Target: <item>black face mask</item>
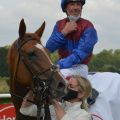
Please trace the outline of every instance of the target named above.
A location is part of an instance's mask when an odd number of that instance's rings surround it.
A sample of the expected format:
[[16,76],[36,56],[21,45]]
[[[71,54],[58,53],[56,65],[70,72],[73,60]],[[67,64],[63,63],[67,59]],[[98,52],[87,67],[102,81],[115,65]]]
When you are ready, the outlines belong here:
[[71,89],[68,89],[68,93],[62,98],[63,100],[67,101],[77,98],[78,93],[79,92]]

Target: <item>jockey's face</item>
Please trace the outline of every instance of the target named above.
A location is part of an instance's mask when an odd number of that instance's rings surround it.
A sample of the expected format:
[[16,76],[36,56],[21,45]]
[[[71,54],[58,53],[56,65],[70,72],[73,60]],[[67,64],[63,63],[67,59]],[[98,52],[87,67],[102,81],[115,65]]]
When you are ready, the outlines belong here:
[[66,6],[66,12],[69,17],[70,15],[76,17],[80,15],[81,15],[82,7],[81,3],[79,2],[69,2]]

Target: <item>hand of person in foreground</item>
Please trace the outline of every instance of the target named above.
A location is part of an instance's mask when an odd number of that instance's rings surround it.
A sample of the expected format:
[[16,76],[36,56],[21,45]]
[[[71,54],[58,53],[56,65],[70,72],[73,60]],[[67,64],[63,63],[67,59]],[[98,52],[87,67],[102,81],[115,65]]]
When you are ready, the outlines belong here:
[[64,115],[65,115],[65,110],[64,109],[57,100],[53,99],[55,100],[52,100],[52,104],[54,107],[58,120],[61,120]]

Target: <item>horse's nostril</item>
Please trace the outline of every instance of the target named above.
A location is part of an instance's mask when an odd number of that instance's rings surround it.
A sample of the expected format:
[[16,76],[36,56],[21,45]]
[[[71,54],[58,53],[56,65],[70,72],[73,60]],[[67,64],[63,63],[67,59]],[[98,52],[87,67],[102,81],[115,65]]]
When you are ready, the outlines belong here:
[[60,81],[57,87],[57,89],[65,88],[65,84],[61,82]]

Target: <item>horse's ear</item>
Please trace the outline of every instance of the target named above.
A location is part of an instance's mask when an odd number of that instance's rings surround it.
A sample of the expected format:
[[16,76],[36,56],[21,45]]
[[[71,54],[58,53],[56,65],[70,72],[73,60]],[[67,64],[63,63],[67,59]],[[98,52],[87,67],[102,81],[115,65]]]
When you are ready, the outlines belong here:
[[44,21],[40,28],[35,32],[41,39],[41,37],[44,31],[45,27],[45,21]]
[[24,35],[26,31],[26,26],[23,18],[20,22],[19,27],[19,37],[22,38],[23,38]]

